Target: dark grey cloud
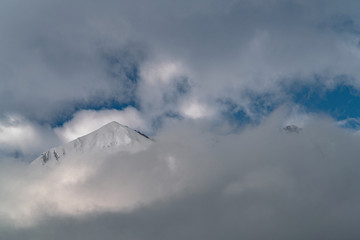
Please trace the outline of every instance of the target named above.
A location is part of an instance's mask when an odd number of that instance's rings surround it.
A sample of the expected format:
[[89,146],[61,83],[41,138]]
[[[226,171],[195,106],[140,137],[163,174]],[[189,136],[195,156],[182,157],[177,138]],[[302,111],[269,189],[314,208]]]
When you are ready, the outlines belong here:
[[[17,1],[2,1],[1,42],[1,98],[0,111],[5,112],[16,112],[37,120],[53,122],[57,120],[64,121],[63,115],[70,115],[79,108],[110,106],[109,102],[126,103],[135,101],[150,115],[154,108],[147,109],[149,98],[137,87],[144,84],[144,76],[139,77],[145,66],[153,64],[153,68],[158,68],[165,63],[174,62],[183,65],[176,76],[169,75],[167,81],[180,76],[191,80],[191,95],[199,101],[213,104],[217,99],[230,98],[239,105],[246,107],[249,100],[242,92],[248,88],[258,91],[278,91],[277,84],[281,81],[311,81],[314,75],[323,75],[324,82],[331,85],[337,75],[347,75],[353,78],[352,84],[357,85],[359,73],[356,63],[358,59],[359,26],[358,2],[349,0],[341,3],[334,1],[284,1],[280,0],[266,1],[174,1],[170,3],[163,1],[148,2],[144,1],[56,1],[48,2],[39,0],[28,3]],[[157,95],[155,88],[161,89],[162,94],[173,91],[173,85],[163,86],[156,85],[153,90],[146,85],[148,95]],[[180,98],[177,104],[169,106],[181,114],[182,103]],[[165,103],[156,101],[160,109]]]
[[[130,97],[127,91],[133,87],[128,84],[127,71],[132,71],[130,66],[136,64],[141,58],[137,49],[127,42],[121,41],[115,45],[107,44],[107,38],[101,33],[102,29],[101,23],[91,17],[93,11],[80,2],[69,3],[35,1],[31,3],[14,2],[4,2],[3,12],[2,31],[3,38],[0,45],[3,53],[1,58],[2,66],[1,110],[3,112],[17,112],[37,120],[52,121],[64,114],[70,113],[76,104],[88,105],[100,102],[105,103],[115,97],[121,102],[127,102]],[[108,61],[112,59],[122,59],[121,66],[118,67]],[[102,15],[98,17],[102,19],[107,16]],[[117,71],[117,75],[113,74]]]

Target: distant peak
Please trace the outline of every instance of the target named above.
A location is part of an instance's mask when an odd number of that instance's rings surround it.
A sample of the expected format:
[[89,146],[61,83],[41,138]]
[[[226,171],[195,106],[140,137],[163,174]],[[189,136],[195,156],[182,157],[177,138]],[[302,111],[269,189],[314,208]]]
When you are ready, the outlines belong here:
[[301,133],[299,132],[303,129],[295,125],[288,125],[284,127],[283,130],[290,133]]

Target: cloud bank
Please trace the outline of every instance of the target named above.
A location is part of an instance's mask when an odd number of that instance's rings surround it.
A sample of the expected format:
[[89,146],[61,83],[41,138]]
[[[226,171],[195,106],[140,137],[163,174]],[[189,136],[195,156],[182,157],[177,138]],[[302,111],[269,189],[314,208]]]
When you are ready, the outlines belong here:
[[65,239],[170,239],[216,239],[223,238],[264,239],[271,235],[281,239],[339,239],[355,239],[360,235],[357,226],[360,207],[359,203],[360,193],[357,183],[359,179],[359,137],[341,129],[331,120],[313,116],[299,133],[289,133],[282,130],[282,113],[277,112],[260,126],[246,129],[239,133],[223,136],[204,129],[193,123],[176,124],[162,130],[150,148],[136,154],[113,155],[101,161],[95,156],[89,156],[69,162],[55,169],[29,170],[28,166],[11,163],[2,163],[0,192],[2,197],[1,212],[1,231],[7,239]]

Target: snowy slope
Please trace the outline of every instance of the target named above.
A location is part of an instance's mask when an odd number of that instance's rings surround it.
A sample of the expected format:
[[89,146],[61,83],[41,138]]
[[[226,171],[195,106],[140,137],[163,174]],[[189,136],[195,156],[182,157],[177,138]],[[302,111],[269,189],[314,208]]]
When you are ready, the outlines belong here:
[[113,121],[94,131],[84,136],[78,138],[61,146],[52,148],[42,154],[32,162],[32,165],[43,165],[50,166],[55,165],[66,159],[78,154],[93,154],[101,152],[107,152],[112,153],[118,151],[136,152],[147,148],[147,147],[152,141],[145,135],[137,131]]

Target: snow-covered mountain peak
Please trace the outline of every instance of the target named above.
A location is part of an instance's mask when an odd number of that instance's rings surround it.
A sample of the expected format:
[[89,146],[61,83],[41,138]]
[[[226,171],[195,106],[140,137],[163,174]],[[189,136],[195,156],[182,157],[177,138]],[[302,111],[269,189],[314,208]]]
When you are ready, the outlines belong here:
[[119,123],[115,121],[113,121],[106,124],[100,128],[94,131],[94,132],[99,131],[104,131],[111,130],[109,131],[121,128],[128,128],[128,127]]
[[82,154],[104,152],[112,152],[121,151],[136,152],[145,149],[152,141],[144,134],[138,131],[134,130],[115,121],[113,121],[94,131],[61,146],[52,148],[41,154],[38,158],[34,160],[32,164],[52,165],[61,162],[69,156],[73,156],[76,154]]

